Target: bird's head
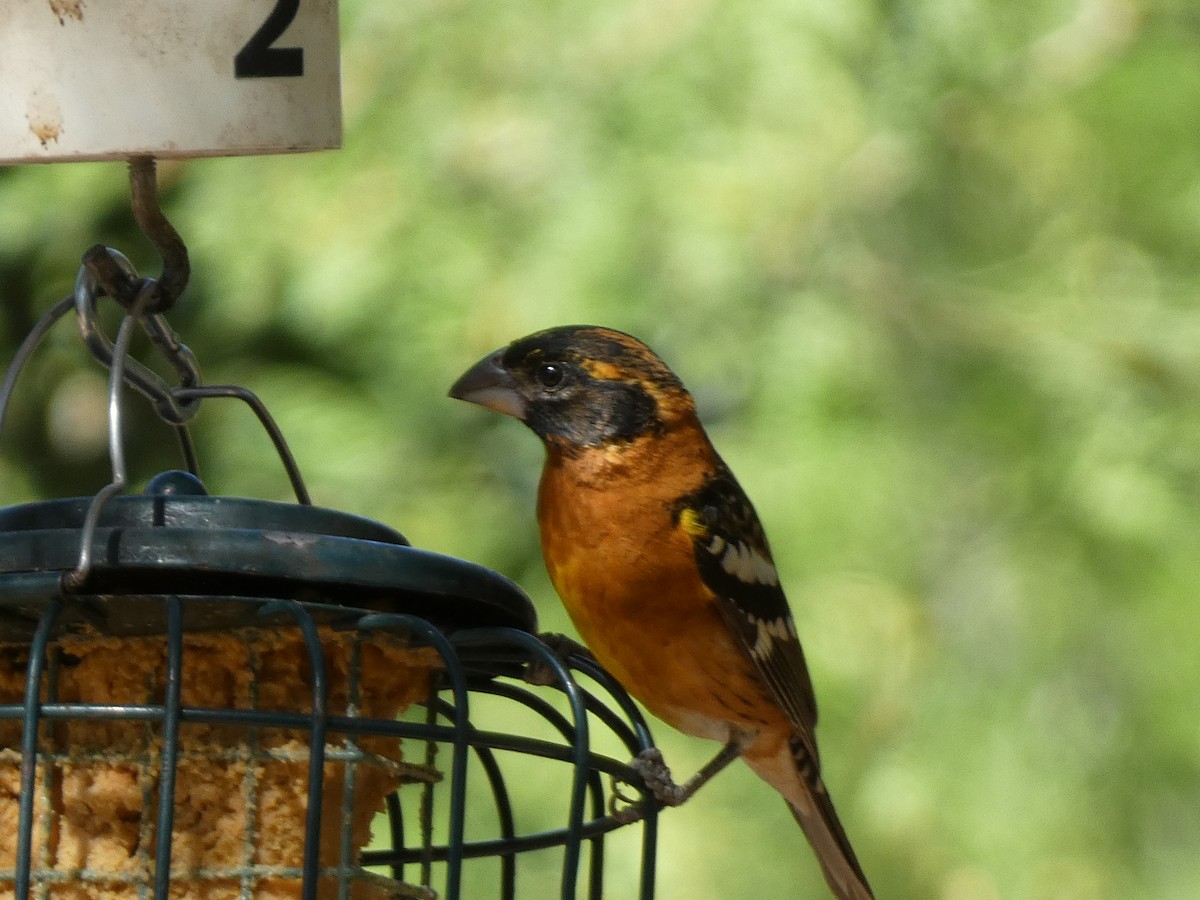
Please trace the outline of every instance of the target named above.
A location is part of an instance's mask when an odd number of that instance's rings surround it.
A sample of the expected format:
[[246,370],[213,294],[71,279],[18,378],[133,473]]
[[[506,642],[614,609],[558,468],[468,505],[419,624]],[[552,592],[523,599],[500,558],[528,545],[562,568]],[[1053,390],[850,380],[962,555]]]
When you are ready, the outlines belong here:
[[642,342],[619,331],[593,326],[565,326],[542,331],[520,339],[484,358],[458,379],[449,392],[452,397],[481,405],[521,420],[547,443],[564,449],[598,447],[636,440],[640,436],[660,432],[676,417],[695,414],[692,399],[675,374]]

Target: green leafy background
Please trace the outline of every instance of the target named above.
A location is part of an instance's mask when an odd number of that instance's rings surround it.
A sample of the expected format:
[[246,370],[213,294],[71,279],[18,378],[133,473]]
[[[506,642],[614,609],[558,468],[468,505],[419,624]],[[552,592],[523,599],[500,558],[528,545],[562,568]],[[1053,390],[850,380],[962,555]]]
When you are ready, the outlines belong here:
[[[342,0],[345,149],[314,155],[163,163],[164,206],[190,247],[195,276],[170,320],[201,358],[209,382],[238,381],[259,392],[281,422],[318,502],[396,525],[418,545],[481,562],[516,579],[536,600],[545,628],[568,628],[541,567],[532,510],[541,449],[518,424],[445,399],[446,387],[470,362],[514,337],[553,324],[595,321],[649,341],[693,388],[715,441],[759,507],[791,597],[823,709],[820,736],[829,786],[880,898],[1128,900],[1200,897],[1200,665],[1197,661],[1200,498],[1200,57],[1200,16],[1178,0],[1082,0],[1021,6],[980,0],[636,0],[596,4]],[[0,343],[6,358],[37,316],[70,290],[82,251],[97,240],[124,250],[147,273],[156,259],[132,223],[120,164],[0,168]],[[808,851],[783,803],[740,765],[662,822],[659,898],[826,897]],[[107,480],[102,375],[64,324],[25,373],[0,453],[0,502],[91,493]],[[288,485],[248,412],[210,403],[195,424],[209,491],[286,500]],[[135,478],[176,465],[168,433],[144,414],[132,424]],[[698,766],[712,749],[659,728],[657,734],[679,774]],[[552,863],[522,882],[521,897],[554,896]],[[614,853],[614,897],[630,861]]]

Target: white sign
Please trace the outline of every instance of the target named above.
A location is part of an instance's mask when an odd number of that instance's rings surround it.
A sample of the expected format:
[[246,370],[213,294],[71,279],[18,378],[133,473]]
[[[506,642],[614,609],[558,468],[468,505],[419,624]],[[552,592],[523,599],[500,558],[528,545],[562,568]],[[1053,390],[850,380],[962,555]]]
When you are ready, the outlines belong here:
[[341,116],[337,0],[0,0],[0,163],[127,158],[134,155],[177,157],[293,152],[341,146]]

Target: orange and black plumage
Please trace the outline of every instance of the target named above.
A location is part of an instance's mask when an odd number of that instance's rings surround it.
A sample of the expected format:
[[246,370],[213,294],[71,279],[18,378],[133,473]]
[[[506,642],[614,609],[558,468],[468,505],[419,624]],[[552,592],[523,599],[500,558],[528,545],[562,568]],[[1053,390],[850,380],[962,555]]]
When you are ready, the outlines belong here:
[[547,449],[537,506],[543,552],[550,577],[579,633],[599,662],[656,716],[684,733],[723,742],[725,750],[686,787],[662,788],[668,802],[678,802],[737,755],[785,798],[813,847],[832,892],[843,900],[869,900],[873,895],[822,781],[815,737],[817,707],[801,646],[767,541],[752,504],[710,442],[684,384],[643,342],[620,332],[590,325],[549,329],[521,339],[481,360],[455,383],[450,395],[520,419],[540,437]]

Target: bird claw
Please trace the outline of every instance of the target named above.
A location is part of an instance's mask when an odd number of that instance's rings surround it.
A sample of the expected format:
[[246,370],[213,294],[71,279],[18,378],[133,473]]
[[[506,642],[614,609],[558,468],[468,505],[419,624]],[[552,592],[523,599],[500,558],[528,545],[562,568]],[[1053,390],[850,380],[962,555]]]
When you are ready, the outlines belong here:
[[608,812],[620,825],[628,825],[640,820],[646,815],[642,802],[625,794],[620,788],[621,782],[614,776],[610,781],[611,796],[608,803]]
[[[663,806],[671,807],[680,805],[688,796],[686,789],[675,783],[661,751],[652,746],[642,751],[630,761],[629,766],[644,782],[646,790]],[[647,798],[634,798],[620,790],[623,783],[614,777],[611,781],[611,795],[608,806],[609,814],[623,826],[645,818]]]
[[688,797],[684,788],[674,782],[669,769],[660,750],[654,746],[640,752],[628,765],[641,776],[647,788],[663,806],[673,807],[681,804]]
[[[541,642],[560,660],[565,662],[568,656],[577,655],[592,659],[592,655],[582,644],[563,634],[546,632],[539,635]],[[548,686],[558,684],[560,679],[553,666],[540,656],[534,656],[527,665],[523,677],[526,683],[537,686]]]

